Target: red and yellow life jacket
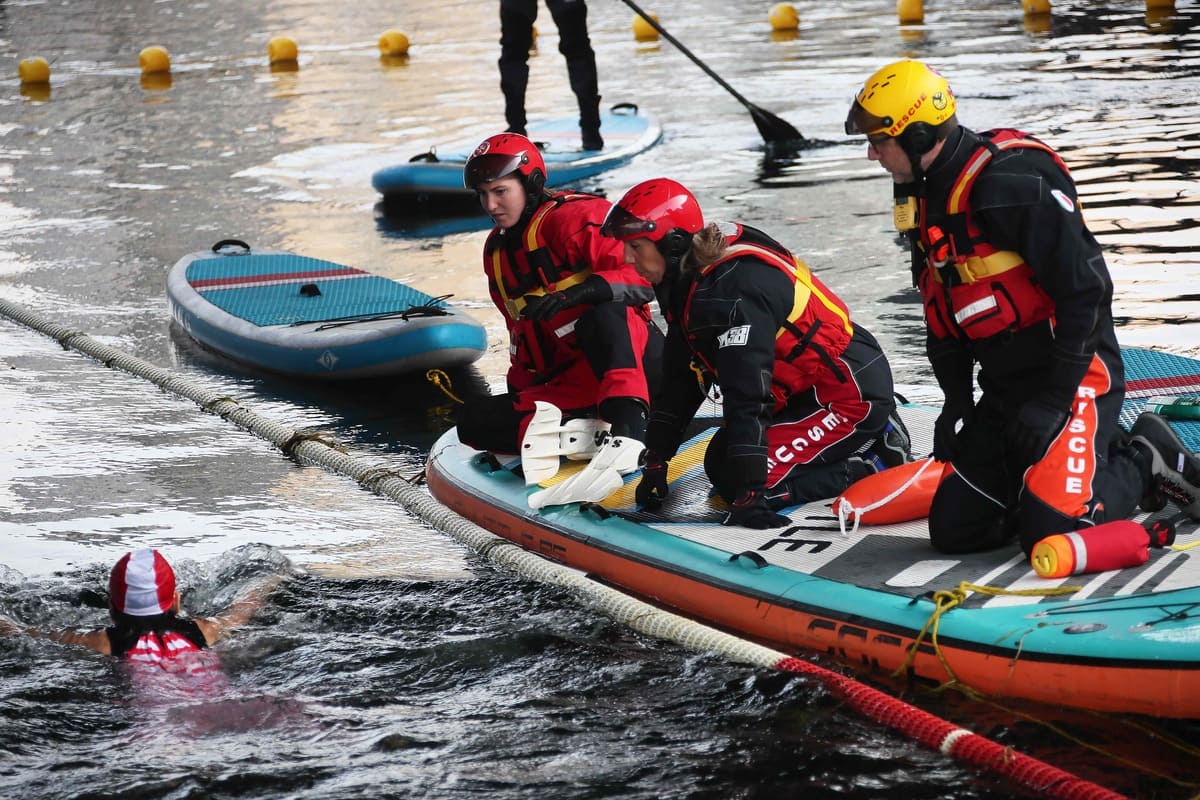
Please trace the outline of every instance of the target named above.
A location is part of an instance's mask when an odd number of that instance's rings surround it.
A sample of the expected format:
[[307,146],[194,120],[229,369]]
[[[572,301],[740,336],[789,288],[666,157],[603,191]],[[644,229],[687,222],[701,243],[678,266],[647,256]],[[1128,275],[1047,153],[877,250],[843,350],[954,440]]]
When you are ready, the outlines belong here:
[[995,155],[1010,148],[1035,148],[1050,154],[1061,169],[1069,175],[1066,164],[1048,145],[1020,131],[1009,129],[999,129],[981,133],[985,141],[971,156],[951,186],[944,215],[931,222],[928,207],[921,208],[920,241],[927,265],[918,278],[918,285],[924,301],[926,320],[933,335],[940,338],[952,336],[977,340],[1040,323],[1053,317],[1054,302],[1037,283],[1032,270],[1019,253],[998,249],[987,241],[971,215],[970,195],[976,179]]
[[536,209],[521,235],[523,246],[510,251],[495,233],[489,240],[485,251],[490,293],[494,302],[504,315],[510,338],[510,354],[513,364],[508,377],[517,389],[558,374],[581,356],[574,334],[574,321],[587,310],[586,305],[566,310],[554,318],[555,328],[520,317],[527,295],[540,295],[569,288],[586,280],[593,272],[587,264],[559,264],[544,238],[542,227],[549,213],[562,209],[561,213],[570,213],[570,203],[602,200],[593,194],[560,193]]
[[[791,279],[794,287],[794,300],[791,313],[776,333],[772,389],[776,411],[793,395],[811,388],[821,370],[829,369],[844,381],[849,377],[841,375],[835,361],[846,349],[853,334],[853,328],[846,305],[816,277],[805,263],[790,253],[772,246],[771,240],[753,241],[738,224],[736,234],[727,238],[727,252],[718,260],[697,270],[701,277],[709,274],[718,266],[735,258],[752,257],[778,268]],[[681,323],[686,331],[693,297],[698,281],[693,281],[683,308]],[[716,369],[701,353],[695,352],[696,360],[703,369],[716,376]]]
[[511,253],[497,241],[489,243],[489,289],[498,306],[509,320],[518,320],[525,304],[524,297],[528,295],[542,295],[548,292],[560,291],[580,283],[592,274],[590,268],[585,265],[557,264],[542,233],[542,226],[548,214],[567,203],[583,200],[598,200],[596,195],[561,193],[535,209],[522,235],[523,247]]

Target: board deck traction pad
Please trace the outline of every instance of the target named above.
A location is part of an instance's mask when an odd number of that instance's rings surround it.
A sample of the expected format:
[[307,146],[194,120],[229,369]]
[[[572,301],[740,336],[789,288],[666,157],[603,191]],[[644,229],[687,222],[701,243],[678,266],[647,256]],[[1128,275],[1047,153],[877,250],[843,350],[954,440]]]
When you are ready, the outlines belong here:
[[[227,313],[261,327],[279,326],[405,313],[416,308],[444,306],[445,301],[398,282],[351,267],[296,254],[251,252],[246,254],[218,255],[193,261],[186,267],[186,280],[206,300]],[[306,284],[315,284],[322,294],[314,296],[304,294],[299,290]]]
[[[670,493],[662,509],[655,512],[638,511],[634,495],[640,472],[626,476],[624,485],[601,502],[602,511],[677,537],[762,564],[769,564],[838,583],[918,597],[966,583],[1009,590],[1048,590],[1068,585],[1082,588],[1065,596],[969,594],[961,606],[980,608],[1043,604],[1048,618],[1053,618],[1055,605],[1068,604],[1076,613],[1082,605],[1092,606],[1098,615],[1151,602],[1173,614],[1168,592],[1200,586],[1200,549],[1189,551],[1151,548],[1151,559],[1141,567],[1048,580],[1037,576],[1017,545],[983,553],[944,555],[930,548],[926,519],[897,524],[859,527],[856,532],[843,534],[827,499],[784,510],[794,524],[779,529],[762,531],[720,525],[726,510],[723,502],[708,497],[710,486],[703,470],[703,451],[715,428],[711,428],[686,441],[669,464]],[[1166,394],[1200,394],[1200,361],[1147,350],[1123,350],[1128,390],[1120,421],[1127,428],[1143,409],[1144,398]],[[932,447],[932,428],[938,410],[925,406],[904,406],[901,411],[912,437],[914,455],[927,454]],[[1200,451],[1200,421],[1172,421],[1172,425],[1191,452]],[[525,494],[566,480],[585,466],[581,462],[565,462],[556,476],[530,488]],[[1196,522],[1178,524],[1178,542],[1186,545],[1197,532]],[[1171,505],[1151,516],[1139,514],[1138,520],[1168,518],[1176,512]],[[1187,609],[1197,605],[1193,592],[1179,604]],[[504,464],[506,472],[520,467],[515,456]],[[480,461],[477,468],[486,475],[489,468]],[[557,512],[552,508],[543,510],[552,519]]]

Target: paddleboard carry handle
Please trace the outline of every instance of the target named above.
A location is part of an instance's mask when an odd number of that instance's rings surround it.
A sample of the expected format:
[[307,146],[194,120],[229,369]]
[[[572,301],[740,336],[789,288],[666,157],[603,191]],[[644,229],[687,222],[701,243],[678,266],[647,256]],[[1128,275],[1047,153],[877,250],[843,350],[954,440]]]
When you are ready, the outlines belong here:
[[[216,243],[211,247],[212,252],[222,255],[239,255],[248,254],[251,249],[249,245],[243,241],[236,239],[222,239]],[[235,252],[232,248],[239,248],[241,252]]]
[[755,551],[746,550],[742,552],[734,554],[729,557],[728,561],[732,563],[740,562],[743,559],[750,562],[756,569],[761,569],[769,566],[769,562],[765,558]]
[[610,111],[615,114],[619,114],[628,112],[632,115],[636,116],[638,112],[638,108],[637,104],[628,102],[622,102],[611,106]]

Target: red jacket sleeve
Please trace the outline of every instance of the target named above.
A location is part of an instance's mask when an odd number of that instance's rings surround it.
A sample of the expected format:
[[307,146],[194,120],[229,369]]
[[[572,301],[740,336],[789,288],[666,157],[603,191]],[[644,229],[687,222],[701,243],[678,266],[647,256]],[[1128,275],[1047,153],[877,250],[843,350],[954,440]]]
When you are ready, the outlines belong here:
[[615,302],[635,306],[647,304],[654,298],[652,286],[635,271],[632,264],[625,263],[623,256],[624,244],[613,238],[601,236],[600,229],[610,206],[609,202],[599,197],[566,202],[549,214],[542,224],[544,239],[560,263],[587,267],[610,284]]

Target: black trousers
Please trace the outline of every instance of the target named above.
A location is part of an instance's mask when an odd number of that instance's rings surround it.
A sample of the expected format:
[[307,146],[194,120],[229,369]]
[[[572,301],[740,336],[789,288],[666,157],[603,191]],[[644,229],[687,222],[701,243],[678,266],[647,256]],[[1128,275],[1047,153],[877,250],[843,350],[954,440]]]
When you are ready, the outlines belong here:
[[1123,396],[1119,391],[1096,398],[1098,424],[1094,445],[1096,468],[1085,512],[1074,519],[1040,501],[1026,483],[1031,464],[1019,460],[1009,448],[1006,437],[1016,405],[985,391],[976,408],[972,420],[960,433],[960,454],[954,458],[955,473],[944,480],[936,492],[929,515],[931,542],[938,551],[952,554],[991,550],[1016,539],[1027,556],[1043,537],[1131,516],[1146,490],[1147,468],[1136,449],[1130,446],[1118,423]]
[[[587,8],[584,0],[545,0],[559,33],[559,50],[566,60],[570,84],[579,104],[581,129],[586,133],[599,131],[599,95],[596,63],[587,28]],[[499,60],[501,88],[505,98],[505,115],[509,130],[524,133],[526,124],[525,99],[529,73],[528,56],[532,43],[532,28],[538,13],[537,0],[500,0],[501,33],[501,56]]]

